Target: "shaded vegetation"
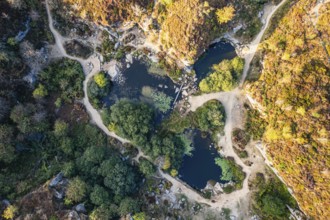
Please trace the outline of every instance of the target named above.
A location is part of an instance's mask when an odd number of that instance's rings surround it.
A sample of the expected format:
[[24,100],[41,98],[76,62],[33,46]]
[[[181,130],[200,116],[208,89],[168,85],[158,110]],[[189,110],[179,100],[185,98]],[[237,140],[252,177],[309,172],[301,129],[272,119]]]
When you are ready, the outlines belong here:
[[224,188],[224,191],[227,193],[240,189],[243,187],[243,182],[245,178],[245,174],[240,166],[236,164],[233,158],[227,158],[219,157],[215,159],[215,163],[221,168],[222,174],[220,178],[222,181],[226,181],[228,182],[230,181],[234,183],[233,185],[229,185]]
[[45,69],[40,73],[38,82],[39,80],[43,85],[47,85],[46,89],[48,93],[57,93],[59,98],[63,101],[72,103],[74,99],[79,99],[83,97],[83,86],[84,74],[81,65],[76,61],[70,60],[65,58],[52,63]]
[[298,208],[296,202],[289,192],[284,184],[274,175],[274,176],[267,180],[263,178],[257,177],[256,182],[257,191],[254,195],[254,202],[253,207],[256,212],[260,217],[268,219],[288,219],[290,216],[290,212],[287,207],[288,206],[295,209]]
[[159,110],[160,112],[165,113],[169,110],[170,110],[173,99],[172,97],[168,96],[163,92],[157,90],[147,86],[144,86],[142,89],[142,95],[148,99],[155,107],[155,108]]

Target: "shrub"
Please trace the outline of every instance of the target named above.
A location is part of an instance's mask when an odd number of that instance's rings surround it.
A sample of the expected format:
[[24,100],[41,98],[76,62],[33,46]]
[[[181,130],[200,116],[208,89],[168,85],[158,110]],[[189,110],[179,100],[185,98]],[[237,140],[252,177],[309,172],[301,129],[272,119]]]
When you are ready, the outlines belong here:
[[245,176],[245,173],[243,172],[241,167],[235,163],[234,159],[218,157],[218,158],[215,159],[215,163],[221,168],[222,174],[221,178],[220,179],[224,181],[232,181],[236,184],[235,185],[234,189],[238,189],[242,188],[242,184],[244,180]]
[[147,86],[146,86],[142,88],[142,93],[145,97],[149,98],[157,109],[162,112],[165,113],[170,109],[173,98],[169,96],[168,97],[165,93],[158,91],[157,90]]
[[218,20],[219,24],[223,24],[228,22],[232,20],[235,15],[235,10],[233,6],[229,6],[219,9],[216,10],[217,22]]
[[219,63],[212,66],[212,71],[210,75],[209,75],[200,82],[199,87],[202,92],[206,92],[206,93],[210,92],[229,91],[233,89],[237,84],[237,82],[242,73],[244,66],[244,60],[241,58],[237,57],[231,60],[224,60]]
[[87,189],[87,185],[83,180],[78,177],[74,177],[69,183],[66,193],[66,198],[71,201],[74,202],[80,202],[86,195]]
[[105,75],[105,73],[101,72],[100,72],[94,76],[94,80],[99,87],[102,88],[106,87],[108,84],[109,83]]
[[45,85],[39,84],[37,88],[33,91],[33,97],[36,98],[42,98],[48,95],[48,92],[44,86]]

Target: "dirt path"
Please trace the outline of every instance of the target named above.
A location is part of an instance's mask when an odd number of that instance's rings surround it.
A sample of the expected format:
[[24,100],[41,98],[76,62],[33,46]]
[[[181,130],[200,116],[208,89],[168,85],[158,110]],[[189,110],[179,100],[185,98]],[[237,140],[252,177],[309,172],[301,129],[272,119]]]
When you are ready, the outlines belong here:
[[247,45],[248,50],[244,51],[243,52],[243,58],[245,59],[245,63],[241,80],[240,85],[241,86],[242,86],[246,78],[248,71],[250,67],[251,62],[258,48],[260,42],[264,34],[264,33],[269,25],[270,20],[273,15],[277,10],[279,8],[288,0],[282,0],[281,3],[276,6],[274,6],[265,11],[264,16],[266,16],[265,21],[265,23],[259,33],[251,43]]
[[[232,210],[234,215],[239,216],[239,211],[246,202],[241,203],[248,198],[249,191],[248,184],[248,178],[256,165],[249,167],[244,164],[236,154],[233,149],[231,139],[232,128],[241,126],[243,119],[242,104],[240,91],[238,88],[230,92],[222,92],[193,97],[189,97],[189,101],[191,105],[190,111],[194,111],[208,101],[214,99],[221,101],[224,105],[227,117],[225,127],[225,136],[221,138],[219,143],[223,148],[222,153],[226,155],[234,158],[236,163],[242,167],[247,176],[244,181],[242,189],[229,194],[222,194],[214,198],[214,202],[204,198],[197,192],[188,187],[181,181],[159,170],[161,176],[173,183],[171,190],[176,193],[184,193],[189,199],[209,205],[211,207],[219,210],[223,207],[230,207]],[[83,102],[93,122],[104,132],[108,135],[117,139],[124,143],[130,142],[127,140],[120,137],[114,133],[109,131],[103,122],[99,112],[93,107],[89,101],[87,94],[87,88],[88,82],[101,68],[100,61],[96,54],[85,60],[74,57],[67,54],[63,46],[66,40],[71,40],[62,37],[54,27],[52,18],[48,3],[48,0],[46,0],[46,6],[50,29],[54,36],[55,40],[55,49],[57,53],[57,56],[64,57],[75,60],[81,63],[86,77],[83,83],[84,95]],[[250,44],[249,51],[244,57],[246,62],[241,83],[244,82],[247,73],[252,59],[256,51],[263,34],[269,23],[270,18],[273,14],[286,0],[283,0],[279,5],[274,8],[267,18],[264,27],[253,42]],[[133,159],[138,160],[141,156],[146,157],[141,150],[139,154]]]
[[98,111],[93,107],[89,101],[87,93],[88,82],[94,75],[100,71],[101,67],[99,58],[95,54],[87,59],[86,60],[79,58],[74,57],[67,54],[63,46],[66,41],[71,39],[64,38],[60,35],[56,29],[54,28],[53,21],[50,10],[48,0],[46,0],[46,6],[49,24],[49,27],[55,39],[55,44],[56,48],[55,48],[61,57],[65,57],[79,62],[82,66],[86,77],[83,83],[84,97],[83,102],[90,117],[95,124],[104,132],[108,135],[117,139],[124,143],[130,142],[125,139],[120,137],[113,132],[110,132],[104,124]]
[[[278,8],[280,8],[287,0],[283,0],[279,5],[268,8],[265,13],[266,16],[264,25],[262,29],[253,41],[247,46],[248,50],[242,51],[242,55],[245,60],[245,63],[243,73],[239,87],[229,92],[221,92],[206,94],[198,96],[189,96],[189,102],[191,106],[188,110],[194,111],[199,107],[211,100],[218,100],[223,104],[226,114],[226,119],[224,131],[225,135],[220,138],[219,145],[222,146],[221,154],[234,158],[235,162],[242,167],[243,171],[246,173],[246,177],[243,183],[243,187],[242,189],[229,194],[221,194],[217,199],[216,203],[213,203],[213,207],[224,207],[230,208],[235,216],[244,216],[245,214],[242,208],[237,206],[247,206],[241,201],[248,200],[250,193],[248,185],[248,180],[251,174],[260,171],[261,167],[266,165],[263,161],[257,163],[251,167],[244,164],[243,162],[234,151],[232,141],[232,129],[238,127],[242,127],[244,119],[243,100],[242,102],[243,96],[241,93],[240,88],[243,84],[247,75],[252,60],[256,52],[263,35],[269,24],[271,18]],[[238,41],[230,36],[227,36],[235,42]]]

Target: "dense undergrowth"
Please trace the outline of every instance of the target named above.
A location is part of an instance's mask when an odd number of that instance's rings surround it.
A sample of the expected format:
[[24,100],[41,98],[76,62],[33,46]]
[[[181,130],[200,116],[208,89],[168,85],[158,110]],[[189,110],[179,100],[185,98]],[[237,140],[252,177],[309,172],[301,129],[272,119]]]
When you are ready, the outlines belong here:
[[[326,207],[329,200],[329,177],[328,173],[329,161],[326,156],[329,152],[329,81],[329,73],[330,69],[329,62],[329,35],[329,26],[325,24],[329,16],[329,3],[320,8],[319,19],[315,28],[311,22],[312,16],[307,13],[315,6],[316,1],[300,0],[294,5],[278,24],[274,32],[263,44],[262,49],[263,64],[260,78],[253,82],[248,83],[246,90],[264,107],[263,117],[268,126],[261,125],[265,130],[263,138],[267,144],[267,151],[273,162],[275,167],[288,185],[292,188],[297,199],[302,209],[311,216],[319,218],[325,218],[329,215],[329,211]],[[255,123],[251,121],[251,125]],[[261,136],[260,132],[257,136]]]

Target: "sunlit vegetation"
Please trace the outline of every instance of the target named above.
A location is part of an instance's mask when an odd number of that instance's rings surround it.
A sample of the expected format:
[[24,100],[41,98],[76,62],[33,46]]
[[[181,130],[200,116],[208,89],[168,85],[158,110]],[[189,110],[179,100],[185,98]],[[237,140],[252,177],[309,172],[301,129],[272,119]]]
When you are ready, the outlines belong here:
[[[329,6],[324,6],[319,11],[320,25],[313,26],[309,13],[315,5],[316,1],[300,0],[294,5],[278,24],[278,26],[270,37],[262,45],[263,67],[260,78],[256,81],[248,84],[247,89],[256,101],[260,103],[264,110],[263,120],[267,121],[267,124],[261,123],[253,119],[249,130],[255,130],[253,124],[257,125],[265,131],[263,138],[267,143],[267,151],[275,166],[285,181],[293,190],[295,195],[303,210],[308,214],[317,218],[325,218],[330,214],[326,203],[329,199],[329,184],[330,179],[327,173],[328,168],[329,140],[328,112],[329,108],[329,74],[330,68],[327,54],[323,45],[328,43],[329,25],[322,25],[327,15]],[[258,136],[263,132],[257,131]]]
[[128,19],[134,20],[135,16],[133,9],[134,6],[136,5],[143,8],[147,8],[151,1],[143,0],[118,0],[107,2],[100,0],[89,2],[91,1],[75,0],[64,0],[64,2],[70,4],[75,5],[74,9],[75,9],[76,14],[80,17],[84,19],[90,19],[90,20],[103,25],[109,25],[116,22],[121,21]]
[[235,190],[241,189],[243,186],[243,182],[245,178],[245,174],[240,166],[236,164],[234,158],[229,158],[219,157],[215,159],[215,163],[221,168],[222,176],[221,174],[220,180],[228,182],[232,182],[234,183],[223,188],[226,193],[230,193]]
[[193,61],[211,41],[215,36],[219,36],[222,30],[216,20],[215,11],[216,8],[221,7],[221,4],[208,1],[193,0],[189,1],[179,0],[167,5],[160,17],[164,19],[158,21],[161,25],[161,30],[160,36],[162,43],[166,49],[174,48],[178,57],[183,58],[189,61]]
[[142,88],[142,95],[147,98],[151,100],[150,101],[155,107],[157,109],[161,112],[165,113],[171,108],[171,104],[173,99],[172,97],[166,95],[165,93],[158,91],[157,90],[147,86],[146,86]]
[[33,91],[33,96],[36,98],[42,98],[48,95],[48,91],[46,89],[44,85],[40,84],[39,84],[37,88]]
[[45,88],[47,93],[53,93],[57,94],[60,99],[65,102],[73,102],[74,99],[83,98],[83,89],[82,91],[84,76],[83,71],[81,65],[77,62],[72,60],[66,59],[62,59],[50,64],[49,66],[40,73],[39,78],[40,83],[47,86],[43,87]]
[[6,208],[3,213],[2,216],[4,219],[8,219],[9,220],[14,218],[17,211],[17,207],[13,206],[14,205],[10,205],[7,207]]
[[212,66],[212,70],[210,74],[204,79],[200,82],[199,87],[201,91],[207,93],[211,92],[228,91],[232,90],[238,83],[238,81],[242,73],[244,65],[244,60],[241,58],[237,57],[231,60],[224,60],[219,63]]
[[96,74],[90,82],[88,82],[88,96],[90,100],[90,101],[94,107],[99,108],[101,107],[102,99],[109,94],[111,86],[110,76],[104,72],[100,72]]
[[226,23],[232,20],[235,15],[235,10],[233,6],[229,6],[219,9],[217,9],[216,12],[217,20],[219,23],[220,24]]

